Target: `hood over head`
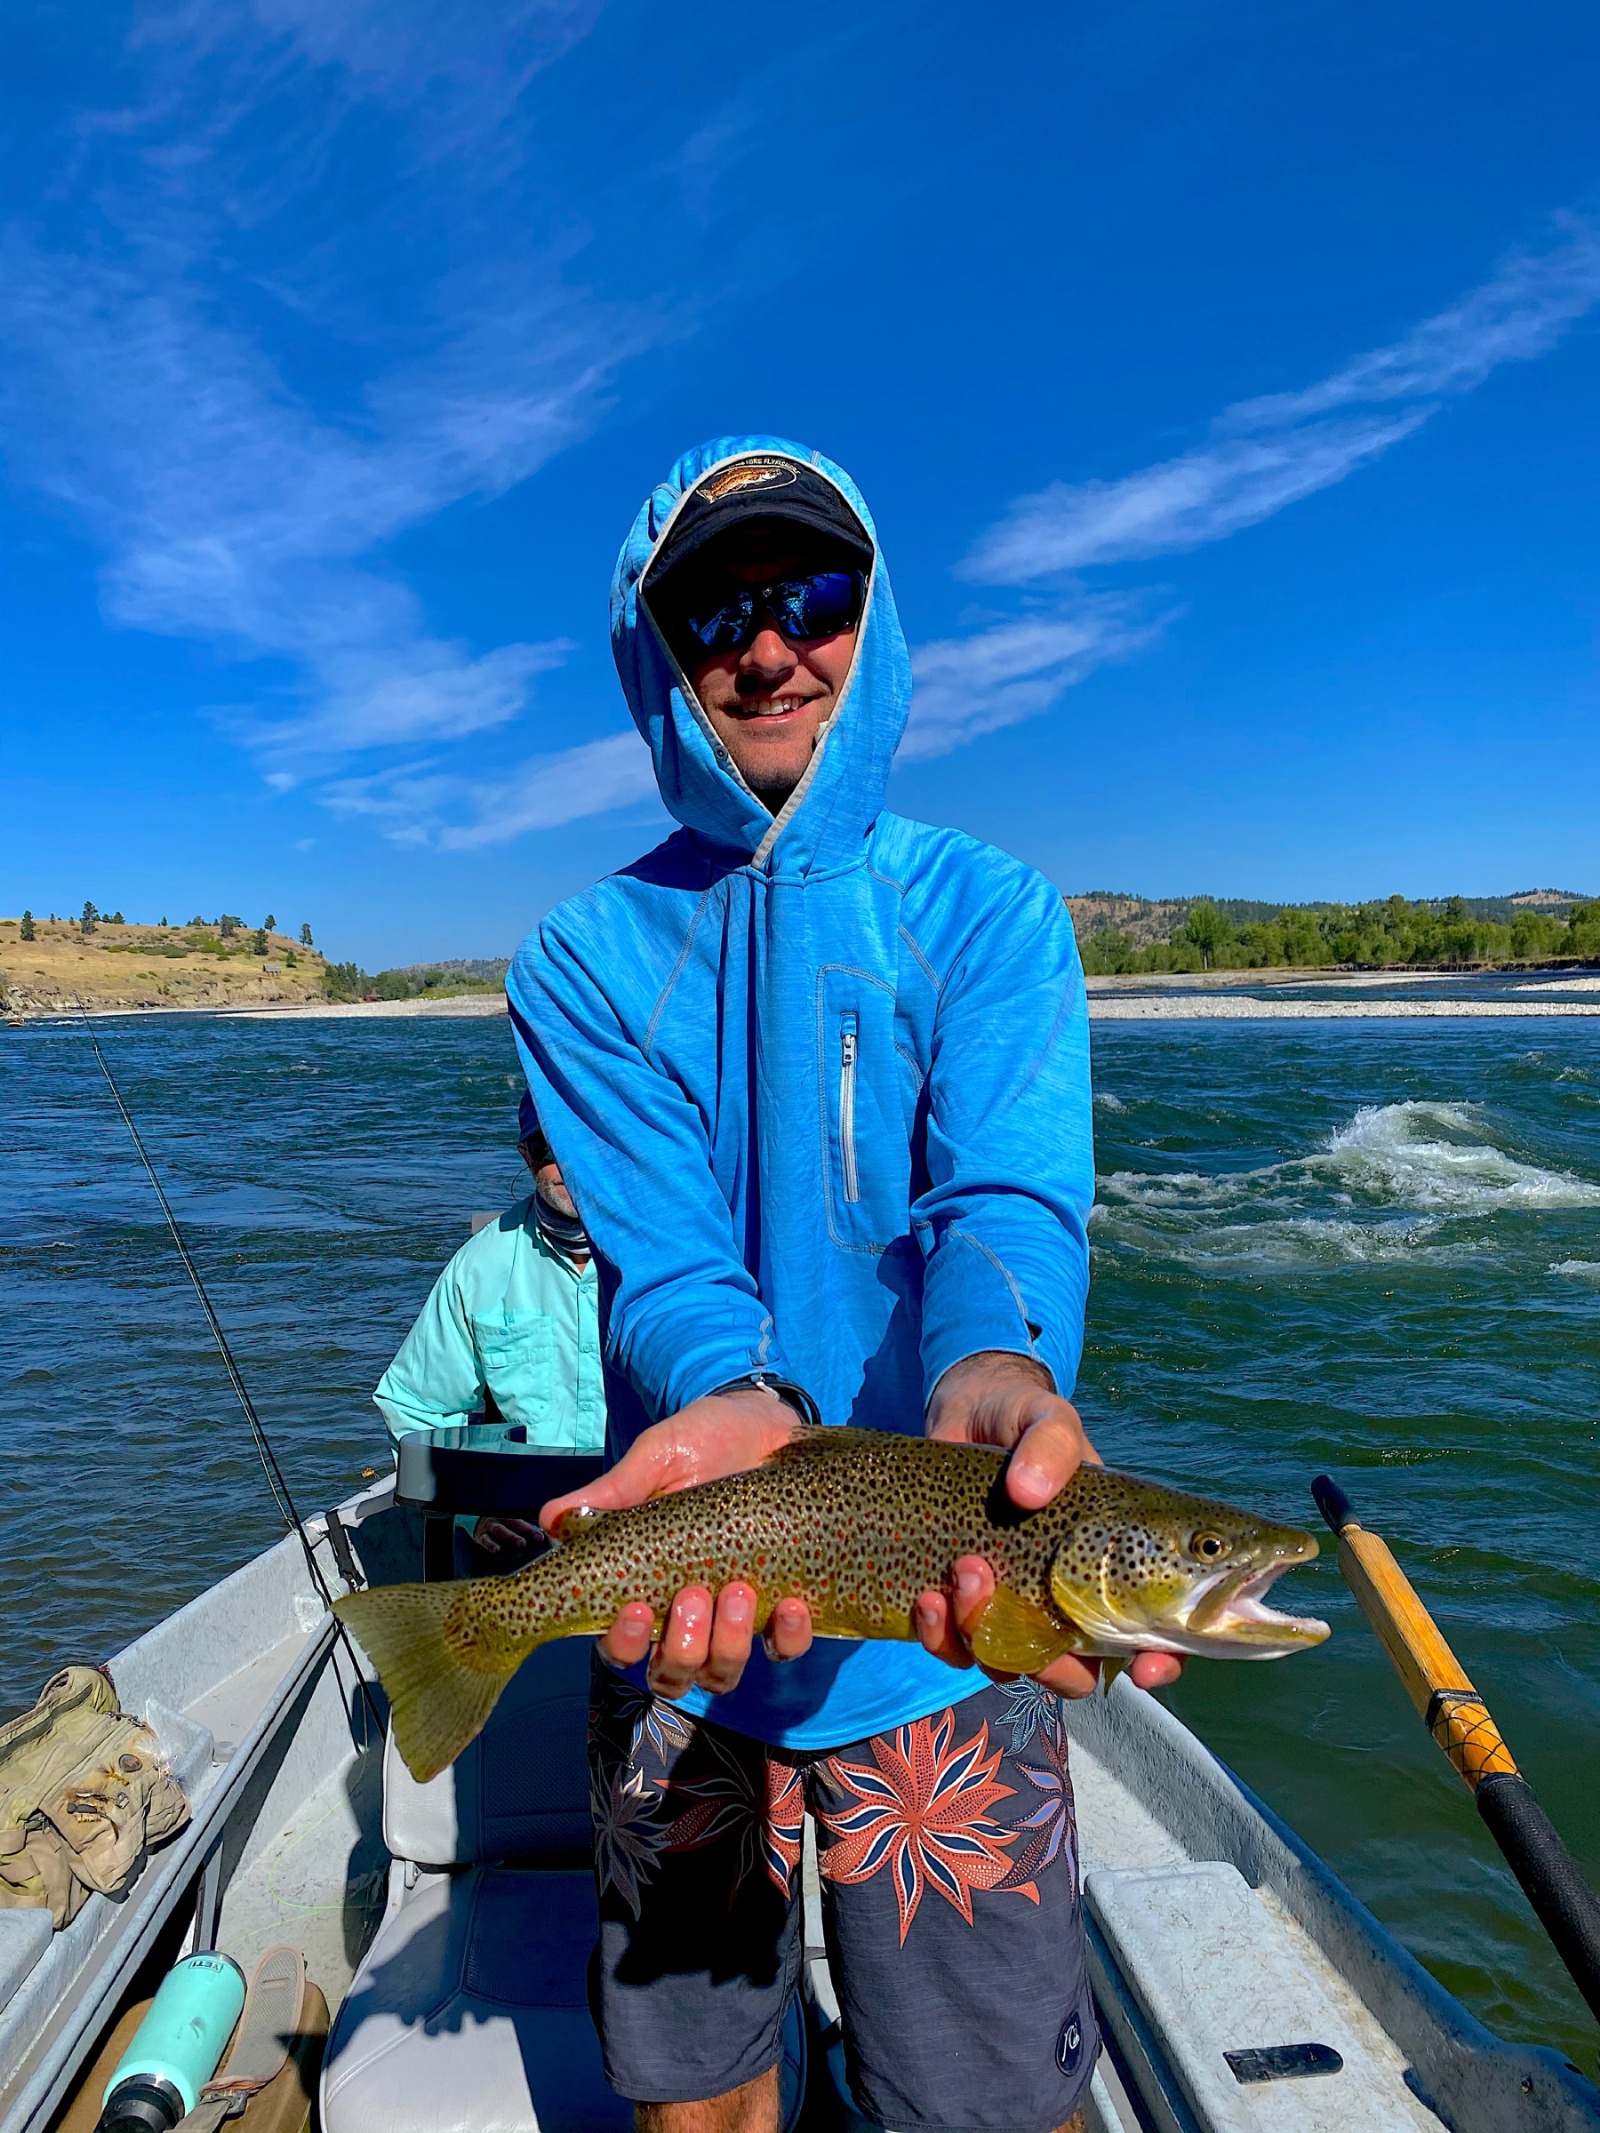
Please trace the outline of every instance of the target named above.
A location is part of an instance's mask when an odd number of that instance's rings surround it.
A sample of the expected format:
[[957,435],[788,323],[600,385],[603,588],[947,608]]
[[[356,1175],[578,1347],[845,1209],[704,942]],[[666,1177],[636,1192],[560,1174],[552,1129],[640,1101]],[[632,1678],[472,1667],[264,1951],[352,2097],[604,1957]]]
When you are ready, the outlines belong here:
[[[613,581],[611,617],[614,656],[632,716],[651,749],[662,801],[681,824],[738,863],[751,861],[789,875],[848,863],[858,856],[864,836],[883,805],[889,765],[906,720],[912,688],[908,653],[867,505],[848,474],[822,455],[782,438],[757,434],[716,439],[683,455],[645,502],[624,544]],[[836,490],[867,536],[873,555],[852,670],[804,777],[776,819],[743,782],[648,612],[648,572],[683,515],[709,515],[703,478],[731,462],[754,457],[770,468],[789,462]],[[756,516],[764,487],[751,486],[750,511]]]

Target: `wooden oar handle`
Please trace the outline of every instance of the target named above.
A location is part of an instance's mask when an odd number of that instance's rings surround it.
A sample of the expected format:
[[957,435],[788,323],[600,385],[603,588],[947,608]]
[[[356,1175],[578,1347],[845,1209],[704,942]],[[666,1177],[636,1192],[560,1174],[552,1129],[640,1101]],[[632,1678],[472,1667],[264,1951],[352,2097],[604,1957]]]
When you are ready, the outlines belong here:
[[1440,1748],[1473,1792],[1486,1775],[1516,1775],[1516,1763],[1470,1680],[1385,1543],[1359,1525],[1348,1498],[1328,1476],[1318,1476],[1312,1493],[1337,1537],[1340,1568],[1370,1625],[1385,1647],[1407,1691]]

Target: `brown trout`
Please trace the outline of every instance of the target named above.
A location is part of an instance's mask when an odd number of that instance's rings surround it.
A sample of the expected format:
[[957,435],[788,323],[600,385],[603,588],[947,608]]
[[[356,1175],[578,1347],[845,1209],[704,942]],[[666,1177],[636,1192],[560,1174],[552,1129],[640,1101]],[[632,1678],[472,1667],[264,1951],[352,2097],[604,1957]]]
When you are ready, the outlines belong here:
[[992,1564],[998,1587],[971,1640],[979,1663],[1006,1674],[1034,1673],[1067,1652],[1119,1661],[1139,1649],[1256,1659],[1280,1657],[1326,1638],[1327,1625],[1270,1611],[1261,1597],[1279,1573],[1318,1555],[1312,1535],[1115,1471],[1087,1464],[1042,1510],[1018,1511],[1004,1490],[1001,1452],[855,1428],[805,1429],[763,1466],[619,1511],[569,1514],[552,1550],[516,1575],[445,1584],[378,1587],[340,1598],[335,1608],[374,1662],[389,1698],[399,1752],[419,1781],[444,1769],[482,1728],[503,1686],[532,1651],[561,1637],[602,1633],[627,1601],[650,1603],[660,1624],[680,1587],[744,1581],[756,1590],[761,1624],[783,1597],[805,1598],[819,1636],[912,1641],[915,1599],[927,1588],[950,1588],[957,1558],[976,1554]]

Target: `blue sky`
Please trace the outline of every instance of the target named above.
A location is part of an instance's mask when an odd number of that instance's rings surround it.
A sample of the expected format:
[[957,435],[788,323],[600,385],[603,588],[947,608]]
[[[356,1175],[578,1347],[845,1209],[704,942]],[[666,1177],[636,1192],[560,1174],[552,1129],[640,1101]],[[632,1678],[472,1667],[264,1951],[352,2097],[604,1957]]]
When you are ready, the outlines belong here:
[[654,842],[663,822],[608,659],[605,590],[636,503],[681,447],[725,430],[771,427],[847,464],[874,503],[920,683],[892,804],[994,838],[1063,885],[1298,898],[1600,885],[1595,649],[1600,522],[1600,25],[1569,5],[1175,4],[963,10],[941,5],[648,6],[637,0],[181,0],[88,9],[23,0],[9,12],[8,217],[0,265],[5,517],[2,909],[273,913],[364,964],[508,950],[547,905]]

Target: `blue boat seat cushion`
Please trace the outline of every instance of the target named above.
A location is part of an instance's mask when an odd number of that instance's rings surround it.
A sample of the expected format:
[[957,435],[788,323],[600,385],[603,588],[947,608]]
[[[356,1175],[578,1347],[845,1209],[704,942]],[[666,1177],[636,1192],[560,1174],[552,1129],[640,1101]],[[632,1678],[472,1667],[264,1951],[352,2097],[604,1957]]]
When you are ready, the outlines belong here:
[[587,1639],[565,1639],[534,1654],[510,1681],[481,1736],[445,1771],[425,1785],[410,1776],[389,1735],[384,1764],[384,1839],[392,1856],[430,1868],[506,1861],[571,1863],[588,1854],[591,1839],[586,1754],[590,1645]]
[[549,1871],[478,1867],[463,1873],[425,1875],[386,1918],[338,2015],[324,2068],[321,2103],[323,2133],[628,2133],[632,2108],[608,2087],[587,2002],[586,1971],[596,1931],[594,1885],[589,1870]]
[[424,1786],[412,1779],[388,1739],[384,1767],[384,1832],[389,1851],[408,1868],[391,1876],[391,1903],[336,2018],[323,2067],[322,2133],[628,2133],[632,2110],[607,2085],[586,1995],[587,1966],[597,1935],[587,1792],[588,1642],[569,1639],[533,1656],[509,1685],[486,1728],[452,1768]]

